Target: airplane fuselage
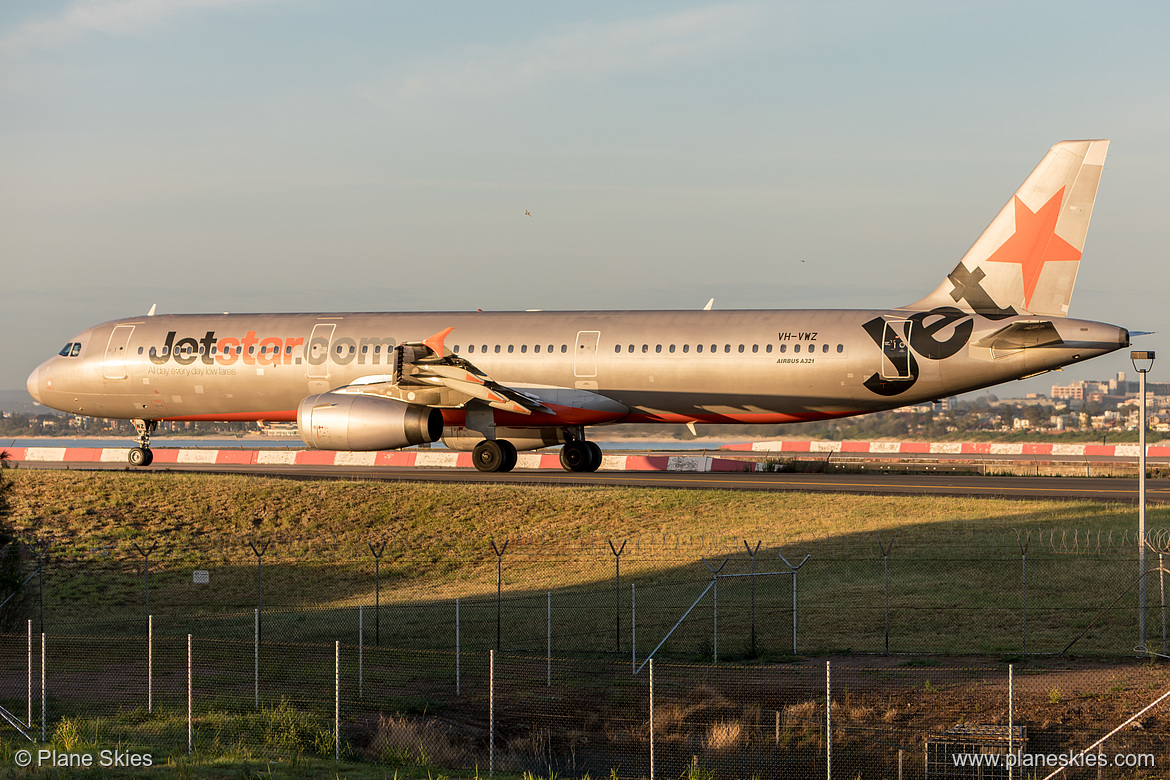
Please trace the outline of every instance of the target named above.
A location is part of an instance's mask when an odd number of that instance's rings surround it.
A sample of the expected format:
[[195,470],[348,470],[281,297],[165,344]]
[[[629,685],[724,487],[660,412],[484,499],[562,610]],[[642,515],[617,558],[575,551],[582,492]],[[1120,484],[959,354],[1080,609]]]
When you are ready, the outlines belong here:
[[[494,411],[496,425],[530,427],[630,422],[781,423],[855,415],[945,397],[1079,362],[1128,345],[1128,332],[1112,325],[1069,319],[1053,320],[1060,343],[1044,345],[979,346],[979,342],[1015,323],[1035,323],[1035,317],[987,317],[950,308],[923,312],[896,310],[805,310],[287,314],[177,315],[121,319],[96,326],[72,340],[81,346],[77,356],[58,355],[45,363],[29,378],[29,391],[44,404],[64,411],[108,418],[156,420],[295,420],[302,399],[373,376],[392,375],[398,347],[451,327],[445,346],[500,382],[544,400],[555,415]],[[462,404],[442,408],[445,424],[463,424]]]

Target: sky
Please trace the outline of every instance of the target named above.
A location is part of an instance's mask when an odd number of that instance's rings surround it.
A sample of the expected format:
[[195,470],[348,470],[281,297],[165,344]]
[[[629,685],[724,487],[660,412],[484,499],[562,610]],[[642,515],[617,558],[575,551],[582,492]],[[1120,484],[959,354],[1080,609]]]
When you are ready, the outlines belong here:
[[[716,308],[886,308],[916,301],[937,286],[1052,144],[1071,137],[1113,139],[1069,315],[1157,333],[1134,342],[1154,351],[1170,329],[1165,231],[1170,129],[1170,4],[1150,2],[849,2],[411,2],[330,0],[9,0],[0,5],[0,298],[7,327],[0,343],[0,388],[22,388],[29,372],[87,325],[146,312],[336,311],[699,308],[714,296]],[[1125,351],[1065,371],[996,389],[1001,397],[1133,369]],[[1170,350],[1148,375],[1170,377]]]

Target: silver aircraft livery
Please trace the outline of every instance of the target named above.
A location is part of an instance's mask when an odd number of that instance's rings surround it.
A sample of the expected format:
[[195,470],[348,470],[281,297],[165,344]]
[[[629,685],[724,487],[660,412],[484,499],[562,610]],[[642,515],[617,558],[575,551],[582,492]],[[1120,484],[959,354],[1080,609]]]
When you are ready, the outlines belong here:
[[1129,346],[1129,331],[1112,325],[1066,317],[1108,146],[1107,139],[1058,142],[938,287],[916,303],[885,310],[583,311],[166,315],[134,317],[99,324],[78,334],[27,378],[28,392],[42,404],[71,413],[134,421],[139,444],[128,452],[131,465],[151,464],[150,435],[160,421],[295,421],[307,447],[331,450],[388,450],[437,441],[470,452],[480,471],[509,471],[518,451],[561,445],[560,461],[567,471],[593,471],[601,464],[601,449],[586,437],[587,427],[616,423],[789,423],[851,416],[933,400],[1060,368]]

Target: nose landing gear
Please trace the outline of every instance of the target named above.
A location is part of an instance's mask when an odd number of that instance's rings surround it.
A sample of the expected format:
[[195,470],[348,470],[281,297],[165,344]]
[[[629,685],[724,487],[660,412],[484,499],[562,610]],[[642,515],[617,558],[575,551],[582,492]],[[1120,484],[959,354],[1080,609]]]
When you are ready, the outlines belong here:
[[152,420],[134,419],[133,423],[137,434],[138,446],[129,450],[128,461],[131,466],[140,467],[149,466],[153,460],[153,454],[149,448],[150,435],[158,426],[158,420]]

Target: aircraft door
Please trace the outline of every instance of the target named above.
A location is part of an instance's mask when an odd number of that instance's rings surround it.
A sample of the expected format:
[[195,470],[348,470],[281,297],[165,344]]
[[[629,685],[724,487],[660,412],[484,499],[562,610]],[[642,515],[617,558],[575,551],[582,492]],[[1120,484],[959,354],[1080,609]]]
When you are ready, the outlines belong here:
[[114,328],[108,342],[103,363],[103,372],[104,378],[114,380],[127,378],[126,361],[129,341],[134,329],[134,325],[119,325]]
[[880,374],[881,378],[889,380],[910,379],[914,375],[911,369],[911,358],[907,342],[910,335],[909,330],[914,324],[907,320],[887,320],[884,324],[881,347],[882,351]]
[[597,373],[597,351],[600,331],[580,331],[577,335],[575,350],[575,377],[595,377]]
[[329,389],[329,352],[333,335],[336,327],[336,323],[319,323],[314,326],[305,349],[306,375],[311,393],[322,392]]

